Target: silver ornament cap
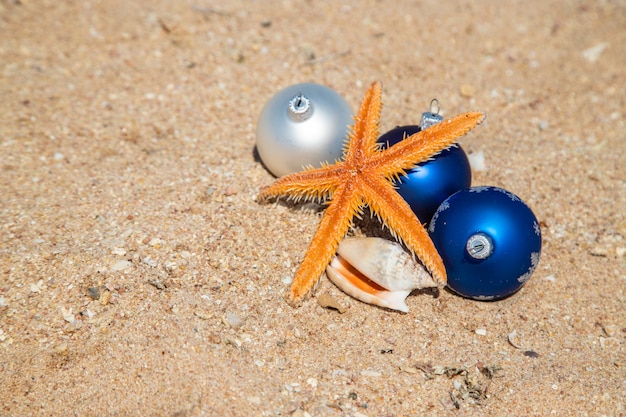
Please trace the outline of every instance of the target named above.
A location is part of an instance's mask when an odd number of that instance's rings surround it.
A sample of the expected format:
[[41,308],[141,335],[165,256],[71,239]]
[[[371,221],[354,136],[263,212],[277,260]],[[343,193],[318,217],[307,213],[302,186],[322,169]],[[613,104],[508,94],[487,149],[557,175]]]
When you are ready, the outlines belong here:
[[349,127],[353,122],[353,113],[348,103],[335,91],[327,87],[313,83],[303,83],[290,86],[280,91],[269,100],[261,111],[257,124],[257,150],[261,159],[268,170],[277,177],[300,171],[306,166],[320,167],[324,162],[333,163],[341,158]]
[[432,99],[430,105],[430,111],[422,113],[422,116],[419,125],[421,130],[424,130],[434,125],[443,121],[443,117],[439,113],[440,109],[440,105],[438,99]]

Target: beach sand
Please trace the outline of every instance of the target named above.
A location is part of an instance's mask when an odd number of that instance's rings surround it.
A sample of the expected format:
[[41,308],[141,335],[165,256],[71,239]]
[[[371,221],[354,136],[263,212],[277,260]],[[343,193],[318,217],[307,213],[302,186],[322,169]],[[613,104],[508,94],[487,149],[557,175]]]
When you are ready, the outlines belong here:
[[[8,0],[0,2],[0,415],[321,416],[623,416],[626,412],[626,208],[624,122],[626,75],[626,4],[622,1],[479,1],[465,5],[434,1],[305,1],[54,1]],[[508,299],[489,303],[464,299],[448,291],[410,295],[408,315],[382,309],[348,298],[323,276],[314,293],[297,309],[283,299],[322,214],[308,205],[259,204],[258,189],[274,180],[254,154],[256,119],[267,100],[282,88],[298,82],[315,82],[336,89],[356,110],[368,85],[377,79],[384,85],[381,133],[398,125],[415,124],[435,97],[445,118],[466,111],[485,111],[488,120],[460,141],[469,155],[485,155],[485,168],[474,172],[473,185],[498,185],[518,195],[531,207],[542,225],[543,249],[536,272],[521,291]],[[325,293],[346,309],[344,313],[323,307],[316,301]],[[360,222],[355,233],[381,231],[376,219]]]

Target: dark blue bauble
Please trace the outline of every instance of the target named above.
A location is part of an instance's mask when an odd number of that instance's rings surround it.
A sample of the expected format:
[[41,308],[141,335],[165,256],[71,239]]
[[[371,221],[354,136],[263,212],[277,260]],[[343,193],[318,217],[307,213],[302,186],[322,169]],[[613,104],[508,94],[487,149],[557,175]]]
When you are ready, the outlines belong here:
[[490,187],[474,187],[457,192],[444,201],[433,217],[429,226],[429,233],[446,267],[449,288],[462,296],[478,300],[495,300],[504,298],[518,291],[530,277],[538,264],[542,245],[540,226],[533,212],[519,197],[502,188]]
[[[467,156],[460,146],[453,146],[441,152],[431,160],[423,163],[408,171],[406,176],[401,177],[400,182],[396,184],[398,192],[410,206],[421,222],[428,223],[437,209],[444,200],[459,190],[470,187],[471,181],[471,169]],[[404,138],[420,131],[420,126],[403,126],[393,129],[381,136],[378,140],[384,148],[394,145]]]

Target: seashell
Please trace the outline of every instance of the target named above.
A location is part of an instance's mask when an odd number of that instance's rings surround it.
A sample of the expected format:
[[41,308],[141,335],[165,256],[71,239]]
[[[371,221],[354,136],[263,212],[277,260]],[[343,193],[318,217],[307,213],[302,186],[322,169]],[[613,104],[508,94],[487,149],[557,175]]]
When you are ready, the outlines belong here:
[[326,268],[327,276],[336,286],[349,295],[361,301],[383,307],[408,313],[408,307],[405,302],[406,297],[415,289],[434,287],[439,286],[422,266],[415,261],[412,256],[405,252],[401,245],[379,238],[349,238],[343,240],[339,246],[336,256]]

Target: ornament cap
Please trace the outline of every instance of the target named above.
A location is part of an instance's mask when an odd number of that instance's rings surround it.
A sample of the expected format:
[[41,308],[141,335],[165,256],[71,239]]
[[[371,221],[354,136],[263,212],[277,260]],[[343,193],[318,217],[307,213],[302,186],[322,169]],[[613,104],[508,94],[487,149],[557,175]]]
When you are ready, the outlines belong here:
[[436,124],[441,122],[444,118],[439,114],[440,108],[440,102],[435,98],[431,100],[430,107],[430,111],[422,113],[422,117],[419,124],[422,131]]
[[488,258],[492,254],[493,250],[493,242],[491,238],[484,233],[480,232],[469,237],[466,244],[466,249],[468,253],[471,257],[475,259],[482,260]]
[[297,122],[301,122],[306,120],[310,118],[313,112],[313,107],[312,107],[310,99],[300,92],[299,92],[288,102],[288,112],[289,116],[293,121]]

